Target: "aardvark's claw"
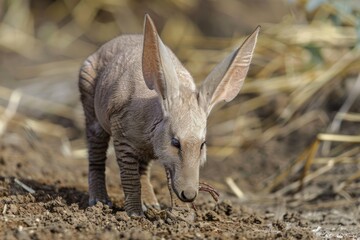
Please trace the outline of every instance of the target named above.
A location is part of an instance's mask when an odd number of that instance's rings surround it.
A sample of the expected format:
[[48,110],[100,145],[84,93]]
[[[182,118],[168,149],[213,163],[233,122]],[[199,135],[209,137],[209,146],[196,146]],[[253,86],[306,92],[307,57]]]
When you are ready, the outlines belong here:
[[[217,203],[220,195],[211,185],[210,185],[204,182],[200,182],[199,185],[199,191],[207,192],[211,194],[212,197]],[[191,203],[193,209],[195,210],[193,211],[197,211],[197,209],[194,203],[194,202]]]
[[220,194],[210,185],[204,182],[200,182],[199,185],[199,191],[202,191],[210,193],[214,200],[217,202],[219,198]]

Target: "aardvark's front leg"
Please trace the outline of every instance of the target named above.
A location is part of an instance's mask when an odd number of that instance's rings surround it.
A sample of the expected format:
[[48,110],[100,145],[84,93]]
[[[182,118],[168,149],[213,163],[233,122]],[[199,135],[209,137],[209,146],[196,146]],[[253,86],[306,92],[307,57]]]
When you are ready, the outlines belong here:
[[148,207],[152,207],[160,210],[160,206],[155,195],[153,187],[150,181],[150,171],[152,163],[150,159],[149,161],[141,161],[139,171],[140,175],[141,187],[141,193],[143,208],[144,212]]
[[121,181],[123,189],[125,196],[125,210],[129,216],[144,216],[142,209],[141,198],[141,186],[139,170],[139,158],[132,147],[127,143],[114,140],[114,146],[116,154],[117,161],[120,168]]

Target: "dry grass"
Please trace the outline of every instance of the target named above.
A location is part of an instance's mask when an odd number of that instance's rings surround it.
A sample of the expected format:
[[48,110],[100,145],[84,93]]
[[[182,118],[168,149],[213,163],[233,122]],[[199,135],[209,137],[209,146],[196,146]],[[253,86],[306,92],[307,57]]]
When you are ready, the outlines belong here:
[[[345,164],[349,161],[359,163],[359,131],[350,135],[342,134],[340,128],[343,122],[359,122],[359,112],[349,112],[359,93],[360,54],[356,15],[360,12],[343,13],[330,4],[323,4],[313,12],[307,14],[300,0],[298,6],[291,6],[293,15],[287,15],[277,24],[264,23],[251,70],[239,97],[233,103],[221,108],[211,117],[209,125],[209,155],[222,159],[240,154],[243,146],[255,142],[264,144],[278,137],[285,137],[307,124],[319,120],[329,124],[328,131],[320,132],[317,137],[299,157],[269,179],[261,192],[268,194],[283,195],[301,188],[328,172],[338,164]],[[198,24],[191,15],[192,11],[196,11],[200,1],[173,1],[145,3],[113,0],[92,1],[88,0],[71,1],[61,0],[42,5],[27,1],[11,0],[0,3],[2,10],[0,26],[1,79],[0,92],[0,136],[4,136],[11,126],[30,128],[38,134],[46,134],[63,139],[69,139],[73,132],[61,124],[55,119],[67,119],[81,128],[81,111],[77,105],[76,74],[83,58],[95,50],[99,44],[123,32],[141,32],[143,11],[148,11],[162,28],[161,35],[164,40],[177,54],[196,79],[202,79],[207,72],[243,39],[236,33],[229,37],[211,37],[201,32]],[[331,91],[343,91],[348,98],[333,119],[329,119],[329,115],[323,107]],[[86,158],[85,145],[77,139],[63,141],[73,158]],[[237,1],[217,1],[213,7],[220,13],[236,15],[230,11],[232,7],[239,7]],[[360,178],[360,171],[353,174],[342,176],[344,180],[335,187],[336,191],[344,193],[346,187]],[[274,104],[266,120],[256,114],[267,108],[270,102]],[[243,193],[229,177],[228,181],[237,196],[244,198]],[[345,86],[346,81],[355,86],[349,91]],[[338,16],[338,25],[329,20],[334,16]],[[50,116],[52,120],[44,120],[43,116]],[[299,178],[288,180],[299,173]],[[224,27],[215,23],[214,28]],[[291,182],[285,185],[281,184],[286,180]],[[328,142],[338,142],[335,146]],[[260,22],[253,22],[255,27]],[[313,104],[320,107],[311,108]],[[349,152],[349,143],[352,148]]]

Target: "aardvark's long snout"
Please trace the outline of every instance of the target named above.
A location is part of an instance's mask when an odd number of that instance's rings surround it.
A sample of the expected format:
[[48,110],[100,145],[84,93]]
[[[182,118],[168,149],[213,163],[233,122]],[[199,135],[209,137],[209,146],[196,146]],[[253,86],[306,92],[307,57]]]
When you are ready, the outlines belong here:
[[184,202],[193,202],[197,196],[199,187],[198,184],[198,173],[192,171],[186,172],[188,171],[179,171],[174,173],[169,169],[167,169],[168,181],[170,180],[171,184],[171,187],[174,191],[179,199]]

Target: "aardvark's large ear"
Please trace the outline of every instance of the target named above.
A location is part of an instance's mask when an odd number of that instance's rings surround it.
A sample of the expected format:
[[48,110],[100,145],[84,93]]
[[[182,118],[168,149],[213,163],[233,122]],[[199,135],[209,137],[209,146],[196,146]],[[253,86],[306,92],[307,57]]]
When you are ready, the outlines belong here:
[[212,71],[203,82],[199,90],[199,103],[205,110],[209,114],[214,105],[224,100],[228,102],[235,98],[239,92],[242,86],[250,65],[257,39],[260,28],[259,25],[252,34],[246,39],[242,45],[233,52],[212,70]]
[[142,66],[143,77],[148,88],[156,91],[163,101],[165,109],[168,107],[172,100],[178,96],[179,92],[179,84],[178,79],[175,68],[168,49],[163,43],[158,35],[156,29],[152,20],[148,14],[146,13],[144,23],[144,41],[143,45]]

